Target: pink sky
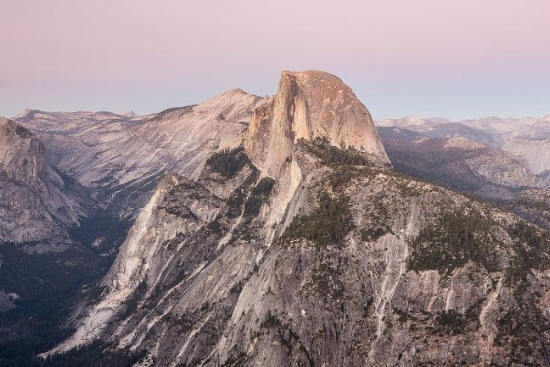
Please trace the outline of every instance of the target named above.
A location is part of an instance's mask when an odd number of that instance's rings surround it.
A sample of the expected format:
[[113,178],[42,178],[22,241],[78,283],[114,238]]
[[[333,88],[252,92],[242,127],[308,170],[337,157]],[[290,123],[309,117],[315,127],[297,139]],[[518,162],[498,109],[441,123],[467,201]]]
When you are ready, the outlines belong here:
[[322,69],[338,75],[352,87],[377,118],[415,114],[427,116],[440,115],[457,118],[491,115],[541,115],[550,112],[550,0],[490,0],[280,1],[93,0],[0,0],[0,115],[13,116],[25,107],[52,110],[71,110],[80,109],[149,112],[197,102],[231,88],[239,87],[255,94],[274,94],[280,70]]

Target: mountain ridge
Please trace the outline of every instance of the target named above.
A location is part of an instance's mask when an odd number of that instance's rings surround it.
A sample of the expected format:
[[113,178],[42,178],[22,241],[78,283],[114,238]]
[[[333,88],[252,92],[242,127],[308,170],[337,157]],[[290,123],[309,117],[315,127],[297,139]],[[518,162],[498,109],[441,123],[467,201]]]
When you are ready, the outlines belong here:
[[[545,313],[548,301],[537,297],[537,290],[548,290],[548,233],[504,211],[392,170],[382,156],[332,140],[334,135],[308,135],[305,124],[309,99],[284,83],[271,105],[260,105],[242,145],[231,149],[221,149],[210,155],[198,176],[192,180],[178,175],[166,175],[134,225],[104,283],[103,293],[79,322],[76,333],[50,353],[63,352],[97,339],[112,343],[116,348],[147,352],[143,365],[167,366],[188,365],[205,366],[234,365],[255,366],[400,364],[407,367],[422,364],[509,365],[513,363],[542,364],[547,362],[544,352],[550,329]],[[302,104],[296,129],[292,130],[297,104]],[[316,119],[312,126],[326,126]],[[281,153],[268,148],[282,146]],[[264,154],[278,154],[271,160]],[[259,135],[264,141],[253,141]]]
[[246,126],[255,105],[264,102],[263,98],[246,93],[239,89],[233,89],[197,105],[169,109],[150,115],[121,119],[119,115],[107,114],[78,115],[65,114],[63,123],[52,124],[48,116],[41,119],[26,119],[21,121],[25,126],[41,133],[47,144],[57,147],[59,168],[93,191],[96,198],[105,208],[117,206],[116,214],[121,217],[135,217],[140,207],[149,199],[152,190],[162,175],[168,171],[193,176],[204,163],[207,153],[232,142]]

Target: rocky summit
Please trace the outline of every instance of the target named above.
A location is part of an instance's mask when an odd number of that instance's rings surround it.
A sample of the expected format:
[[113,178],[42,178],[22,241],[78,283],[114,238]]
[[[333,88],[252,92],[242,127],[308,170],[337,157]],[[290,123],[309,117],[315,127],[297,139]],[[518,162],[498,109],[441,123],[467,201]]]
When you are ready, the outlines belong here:
[[[231,144],[211,154],[195,177],[171,174],[164,177],[134,223],[114,263],[102,282],[102,292],[75,321],[76,332],[45,357],[100,343],[105,353],[130,352],[140,356],[136,366],[539,366],[549,365],[550,235],[546,231],[505,210],[393,170],[368,111],[341,80],[322,71],[283,72],[276,96],[255,108],[248,128]],[[479,150],[481,146],[454,139],[444,144],[447,149]]]
[[78,185],[50,166],[45,146],[32,132],[8,119],[0,119],[0,241],[13,242],[29,242],[64,236],[64,229],[72,225],[78,224],[80,217],[86,216],[91,208],[84,195],[78,193]]
[[289,159],[295,143],[301,139],[310,140],[323,139],[332,145],[343,149],[351,147],[360,151],[370,153],[379,161],[385,163],[389,162],[369,112],[356,97],[350,88],[338,78],[330,74],[318,71],[298,72],[282,72],[277,94],[270,102],[255,110],[244,143],[247,153],[257,166],[273,176],[279,175],[284,161]]

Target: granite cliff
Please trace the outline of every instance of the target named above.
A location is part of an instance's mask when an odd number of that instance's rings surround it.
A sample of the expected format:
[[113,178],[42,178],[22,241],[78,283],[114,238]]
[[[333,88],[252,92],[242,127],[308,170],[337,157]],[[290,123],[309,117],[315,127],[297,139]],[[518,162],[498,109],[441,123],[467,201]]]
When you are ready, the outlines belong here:
[[59,353],[100,340],[110,343],[112,349],[146,352],[139,366],[392,366],[447,365],[508,366],[547,365],[549,332],[550,234],[512,214],[448,190],[393,171],[366,109],[340,80],[326,73],[311,72],[283,73],[278,93],[271,102],[256,109],[242,144],[213,153],[194,180],[178,175],[165,176],[134,224],[114,264],[102,284],[104,290],[77,325],[76,333],[50,353]]
[[30,242],[64,236],[64,231],[69,227],[78,224],[80,218],[85,216],[89,213],[91,205],[84,195],[78,192],[78,185],[49,165],[48,157],[45,146],[33,133],[10,120],[0,118],[0,180],[3,184],[0,188],[0,241],[7,242]]

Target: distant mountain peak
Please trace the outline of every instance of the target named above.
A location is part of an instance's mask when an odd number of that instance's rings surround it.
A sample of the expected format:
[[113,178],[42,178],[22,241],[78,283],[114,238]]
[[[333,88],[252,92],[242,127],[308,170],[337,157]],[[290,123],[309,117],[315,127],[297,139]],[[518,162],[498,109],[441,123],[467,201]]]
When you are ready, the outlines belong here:
[[221,94],[223,95],[240,94],[244,94],[248,95],[251,93],[246,92],[243,90],[239,88],[233,88],[235,89],[231,89]]
[[393,118],[376,121],[376,126],[395,127],[416,126],[429,126],[434,124],[436,122],[429,119],[425,119],[420,117],[414,116],[407,116],[400,118]]
[[12,118],[17,120],[24,119],[31,117],[36,113],[39,112],[39,111],[35,109],[31,109],[25,108],[24,110]]
[[119,114],[122,116],[133,118],[139,116],[132,110],[130,111],[129,111]]
[[436,117],[438,116],[434,117],[427,118],[428,121],[435,122],[441,124],[445,124],[452,123],[454,122],[444,117]]
[[41,180],[45,178],[47,169],[47,160],[45,147],[42,143],[32,132],[10,120],[4,118],[0,118],[0,162],[2,169],[8,176],[17,181],[30,183],[36,180]]

